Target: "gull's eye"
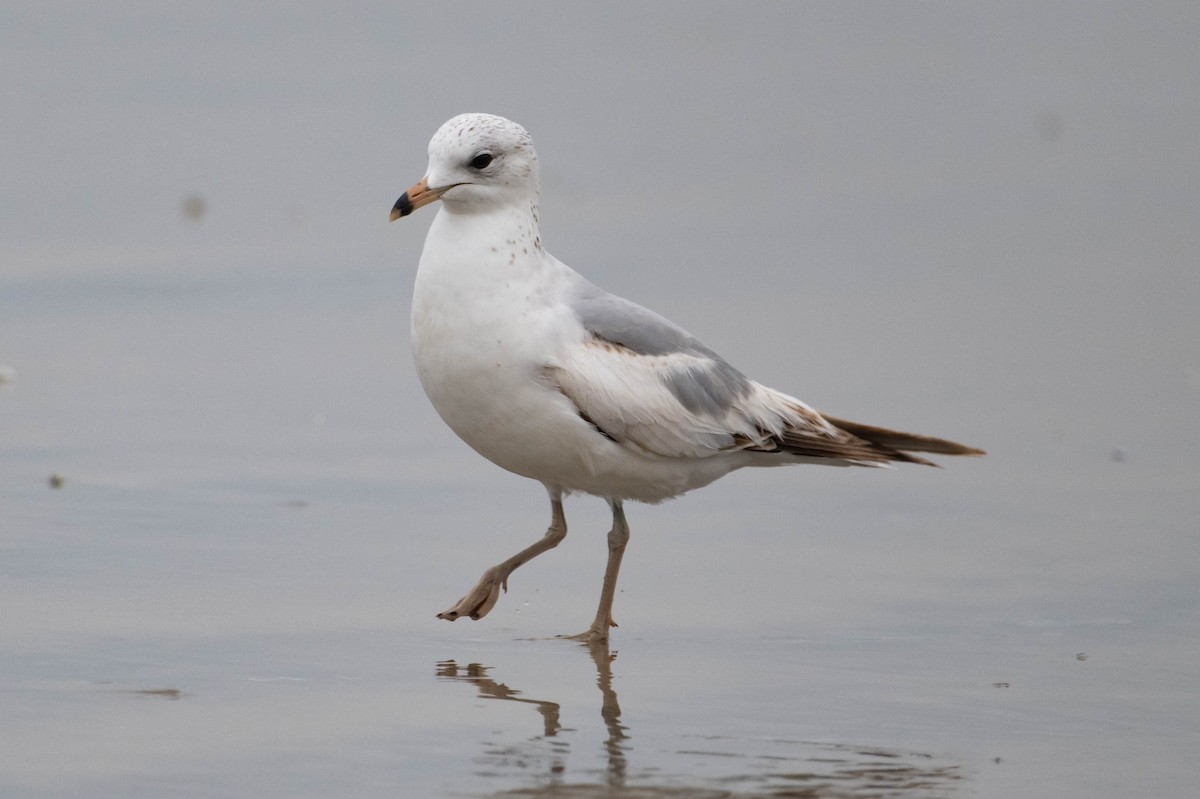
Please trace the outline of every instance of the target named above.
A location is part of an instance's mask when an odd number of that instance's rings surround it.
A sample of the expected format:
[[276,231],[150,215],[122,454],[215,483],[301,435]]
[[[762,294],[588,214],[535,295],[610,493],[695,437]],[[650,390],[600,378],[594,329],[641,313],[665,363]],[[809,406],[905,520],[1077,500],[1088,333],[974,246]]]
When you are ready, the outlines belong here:
[[473,158],[470,162],[470,166],[475,169],[481,170],[487,167],[493,160],[493,156],[488,153],[480,153]]

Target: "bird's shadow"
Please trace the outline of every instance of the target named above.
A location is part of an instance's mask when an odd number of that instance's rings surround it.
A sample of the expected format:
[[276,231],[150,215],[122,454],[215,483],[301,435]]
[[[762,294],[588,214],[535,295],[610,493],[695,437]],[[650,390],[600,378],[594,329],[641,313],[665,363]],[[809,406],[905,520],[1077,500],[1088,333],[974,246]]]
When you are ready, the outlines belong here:
[[[560,797],[564,799],[645,799],[702,799],[734,796],[728,791],[735,783],[750,789],[735,794],[746,799],[800,795],[808,799],[849,799],[853,797],[933,797],[954,795],[966,776],[963,767],[926,754],[855,745],[802,741],[772,741],[779,747],[776,751],[755,753],[753,743],[723,736],[679,736],[689,739],[670,755],[743,764],[745,773],[727,775],[705,785],[686,774],[669,774],[654,763],[643,764],[631,778],[629,764],[631,730],[621,722],[621,709],[613,683],[613,663],[616,657],[606,642],[586,643],[570,642],[590,654],[596,670],[596,684],[601,694],[600,713],[606,732],[601,755],[606,768],[602,780],[567,783],[567,762],[571,751],[566,737],[577,728],[563,726],[560,702],[529,697],[493,677],[491,667],[478,663],[459,664],[453,659],[436,663],[437,679],[474,685],[480,698],[509,701],[532,706],[542,718],[543,734],[536,740],[539,746],[486,740],[477,761],[489,777],[516,767],[533,785],[493,795],[507,797]],[[764,762],[785,766],[782,770],[763,773]]]

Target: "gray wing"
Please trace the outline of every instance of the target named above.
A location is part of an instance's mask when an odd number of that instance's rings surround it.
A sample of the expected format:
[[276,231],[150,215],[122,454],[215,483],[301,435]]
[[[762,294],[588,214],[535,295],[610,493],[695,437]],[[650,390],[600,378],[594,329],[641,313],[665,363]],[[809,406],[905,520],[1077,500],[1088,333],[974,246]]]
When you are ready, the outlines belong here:
[[749,394],[752,384],[748,378],[678,325],[652,311],[585,282],[571,304],[586,330],[599,340],[624,348],[631,354],[650,357],[683,356],[676,359],[673,368],[664,369],[660,376],[667,388],[687,411],[718,418]]
[[752,381],[682,328],[654,312],[582,281],[569,305],[590,336],[547,372],[562,393],[574,403],[581,416],[618,445],[631,443],[658,455],[669,457],[705,457],[733,450],[788,454],[807,461],[844,465],[879,465],[888,461],[929,462],[904,451],[929,451],[950,454],[983,454],[979,451],[951,442],[838,420],[830,420],[798,400]]
[[567,303],[586,333],[583,340],[562,352],[557,362],[546,369],[546,377],[573,403],[580,416],[617,444],[636,447],[659,456],[701,458],[735,450],[752,449],[778,450],[772,438],[799,427],[811,427],[819,435],[834,429],[799,402],[753,382],[679,326],[655,313],[582,281]]

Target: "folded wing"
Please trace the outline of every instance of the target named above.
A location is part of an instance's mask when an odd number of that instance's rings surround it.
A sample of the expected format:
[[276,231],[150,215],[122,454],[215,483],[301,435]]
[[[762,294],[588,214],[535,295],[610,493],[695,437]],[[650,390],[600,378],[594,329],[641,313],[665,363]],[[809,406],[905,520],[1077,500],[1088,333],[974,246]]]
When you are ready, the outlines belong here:
[[545,377],[575,405],[579,415],[612,441],[661,457],[700,458],[741,451],[840,465],[881,465],[893,461],[933,464],[906,451],[920,451],[959,455],[983,452],[948,441],[825,417],[798,400],[750,380],[682,328],[644,308],[585,283],[571,305],[586,332],[584,340],[545,367]]

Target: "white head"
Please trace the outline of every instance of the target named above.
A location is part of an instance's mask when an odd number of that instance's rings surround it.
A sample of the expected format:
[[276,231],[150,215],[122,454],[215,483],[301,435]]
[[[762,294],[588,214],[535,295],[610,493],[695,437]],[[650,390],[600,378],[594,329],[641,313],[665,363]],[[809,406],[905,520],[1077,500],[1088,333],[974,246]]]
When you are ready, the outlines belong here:
[[425,177],[401,196],[392,210],[391,218],[395,220],[439,199],[452,211],[465,213],[489,210],[516,202],[536,201],[538,190],[538,163],[530,135],[522,126],[502,117],[485,114],[461,114],[444,123],[429,142],[429,163]]

